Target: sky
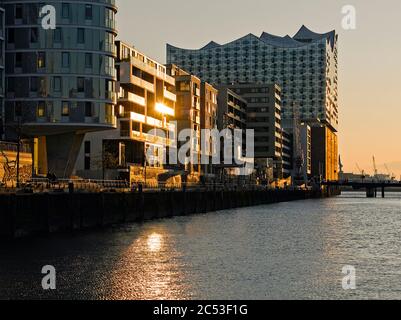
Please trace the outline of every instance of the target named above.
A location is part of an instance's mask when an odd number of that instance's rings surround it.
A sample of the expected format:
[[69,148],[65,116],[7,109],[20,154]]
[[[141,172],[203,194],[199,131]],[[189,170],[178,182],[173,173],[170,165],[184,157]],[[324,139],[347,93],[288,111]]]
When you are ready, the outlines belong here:
[[[119,39],[135,46],[139,50],[164,64],[166,57],[166,42],[184,48],[200,48],[212,40],[222,44],[226,43],[250,33],[258,36],[264,31],[272,34],[293,36],[303,24],[315,32],[322,33],[335,29],[339,34],[339,69],[340,121],[339,134],[340,152],[345,171],[358,173],[356,164],[369,173],[373,173],[373,156],[375,156],[380,171],[385,172],[384,163],[400,178],[401,174],[401,6],[400,0],[335,0],[279,0],[204,0],[200,1],[186,0],[149,0],[145,1],[117,0],[119,11],[117,18],[119,33]],[[356,10],[356,30],[343,30],[342,25],[343,16],[342,9],[346,5],[353,5]]]

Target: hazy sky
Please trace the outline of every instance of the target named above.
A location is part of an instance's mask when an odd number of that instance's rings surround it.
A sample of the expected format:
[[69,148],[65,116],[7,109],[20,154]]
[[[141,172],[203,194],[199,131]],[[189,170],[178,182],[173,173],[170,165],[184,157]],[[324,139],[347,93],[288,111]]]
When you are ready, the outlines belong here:
[[[166,43],[186,48],[200,48],[211,40],[223,44],[252,32],[258,36],[264,31],[279,35],[294,35],[302,24],[317,32],[321,33],[336,29],[340,36],[339,50],[340,114],[340,152],[347,171],[357,172],[355,162],[368,172],[373,171],[372,157],[374,154],[382,171],[385,162],[399,178],[401,171],[401,0],[348,0],[344,1],[322,0],[273,0],[204,0],[200,1],[182,0],[148,0],[144,1],[116,0],[119,7],[118,19],[119,39],[134,45],[140,50],[161,62],[165,62]],[[341,23],[343,16],[341,10],[344,5],[354,5],[357,13],[357,30],[342,30]]]

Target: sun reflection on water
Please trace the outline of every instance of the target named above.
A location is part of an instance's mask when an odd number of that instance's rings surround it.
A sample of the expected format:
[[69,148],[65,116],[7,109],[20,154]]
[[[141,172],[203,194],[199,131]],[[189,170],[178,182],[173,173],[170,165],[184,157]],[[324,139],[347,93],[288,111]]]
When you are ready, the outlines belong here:
[[177,257],[181,255],[177,250],[177,248],[171,236],[167,230],[158,228],[157,230],[147,230],[139,235],[136,239],[131,239],[131,243],[127,245],[124,251],[120,253],[118,260],[113,271],[110,281],[110,287],[114,299],[152,299],[159,300],[163,299],[174,300],[188,298],[188,289],[185,284],[185,268]]
[[152,233],[154,234],[149,235],[147,241],[147,245],[150,252],[158,252],[161,250],[162,244],[163,239],[161,234],[156,233]]

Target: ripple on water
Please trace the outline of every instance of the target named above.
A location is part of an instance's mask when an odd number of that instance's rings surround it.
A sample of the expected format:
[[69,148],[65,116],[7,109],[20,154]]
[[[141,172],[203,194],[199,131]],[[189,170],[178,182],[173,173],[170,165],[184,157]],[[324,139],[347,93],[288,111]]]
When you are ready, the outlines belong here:
[[[152,222],[140,225],[127,225],[100,232],[94,232],[72,236],[56,236],[19,241],[15,243],[0,246],[0,298],[113,299],[335,299],[401,298],[401,194],[390,194],[388,199],[366,199],[360,193],[350,193],[337,198],[285,203],[192,216]],[[49,264],[55,266],[57,271],[57,291],[45,293],[41,288],[41,267]],[[351,292],[342,290],[342,268],[346,265],[355,266],[357,271],[357,290]]]

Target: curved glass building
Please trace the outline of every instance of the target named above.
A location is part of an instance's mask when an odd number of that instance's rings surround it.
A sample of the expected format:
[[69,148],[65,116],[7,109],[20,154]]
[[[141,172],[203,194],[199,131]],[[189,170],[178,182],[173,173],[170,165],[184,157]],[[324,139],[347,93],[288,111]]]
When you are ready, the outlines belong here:
[[294,103],[299,107],[300,115],[303,120],[319,119],[336,131],[338,126],[338,77],[337,54],[338,36],[335,31],[322,34],[314,33],[303,25],[294,37],[287,36],[281,37],[265,33],[258,37],[251,34],[226,44],[221,45],[213,42],[198,50],[183,49],[167,44],[167,63],[174,63],[209,82],[217,84],[248,83],[264,84],[269,83],[276,83],[282,88],[283,104],[282,110],[284,119],[292,119]]
[[[313,176],[322,176],[327,180],[338,180],[338,144],[337,133],[339,122],[338,80],[338,34],[334,31],[322,34],[313,32],[303,25],[293,37],[288,36],[282,37],[264,33],[260,37],[250,34],[226,44],[221,45],[212,41],[203,48],[196,50],[179,48],[171,45],[167,45],[167,63],[177,64],[184,69],[213,84],[263,84],[276,83],[282,88],[282,114],[283,124],[288,123],[292,126],[294,117],[299,117],[304,121],[313,126],[317,142],[316,153],[312,172]],[[255,98],[254,103],[262,102]],[[299,111],[294,116],[294,110]]]
[[[116,102],[115,86],[116,72],[114,64],[116,56],[115,38],[117,34],[115,22],[116,7],[115,0],[72,0],[66,1],[54,0],[45,2],[30,0],[19,1],[11,0],[4,0],[6,43],[6,75],[7,93],[4,106],[6,137],[12,140],[16,135],[16,127],[21,128],[24,135],[39,138],[35,149],[39,158],[37,172],[42,173],[52,172],[59,176],[70,176],[75,163],[75,159],[85,133],[115,128],[116,124],[114,109]],[[55,22],[55,29],[49,28]]]

